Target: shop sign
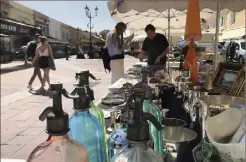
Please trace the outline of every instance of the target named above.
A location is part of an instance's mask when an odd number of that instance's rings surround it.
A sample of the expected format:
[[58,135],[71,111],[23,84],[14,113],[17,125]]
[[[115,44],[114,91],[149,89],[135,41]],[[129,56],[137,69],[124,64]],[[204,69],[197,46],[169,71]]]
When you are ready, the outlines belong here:
[[31,30],[29,28],[20,26],[16,26],[8,24],[0,23],[0,29],[3,30],[11,32],[19,33],[24,34],[22,33],[27,33]]
[[16,32],[17,31],[17,27],[15,26],[10,25],[1,23],[0,25],[0,29],[4,30],[13,31],[11,32]]

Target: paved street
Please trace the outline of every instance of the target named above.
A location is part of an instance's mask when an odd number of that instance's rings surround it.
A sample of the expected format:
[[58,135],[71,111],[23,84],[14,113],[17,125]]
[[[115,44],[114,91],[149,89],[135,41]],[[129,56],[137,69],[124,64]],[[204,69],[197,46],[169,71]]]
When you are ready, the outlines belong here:
[[[1,158],[10,159],[25,159],[36,146],[47,138],[47,134],[45,132],[45,126],[46,122],[42,122],[38,120],[39,114],[48,106],[52,105],[52,101],[49,96],[43,96],[30,93],[26,87],[32,73],[33,68],[24,68],[22,61],[8,64],[1,65]],[[70,92],[74,89],[73,84],[75,80],[75,72],[81,70],[89,70],[97,77],[101,77],[100,81],[91,81],[91,86],[95,93],[96,100],[98,100],[101,96],[107,92],[107,89],[110,84],[111,75],[105,73],[102,62],[101,60],[77,60],[73,57],[68,61],[61,59],[56,60],[57,71],[51,71],[51,81],[61,81],[66,89]],[[63,106],[64,110],[71,115],[72,111],[72,100],[64,99],[63,97]],[[125,62],[125,70],[132,66],[137,60],[130,57],[126,57]],[[33,85],[35,89],[39,89],[40,84],[40,83],[37,77]]]

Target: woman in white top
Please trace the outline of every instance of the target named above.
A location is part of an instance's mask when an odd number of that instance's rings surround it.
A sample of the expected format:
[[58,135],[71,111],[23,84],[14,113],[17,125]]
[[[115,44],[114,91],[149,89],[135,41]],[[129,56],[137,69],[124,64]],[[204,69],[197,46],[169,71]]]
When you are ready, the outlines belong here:
[[51,56],[53,60],[53,55],[52,50],[49,44],[48,45],[48,41],[47,37],[43,36],[41,37],[40,38],[40,43],[41,43],[36,49],[36,54],[33,60],[33,64],[38,58],[38,63],[39,67],[43,70],[44,74],[42,80],[42,85],[40,89],[38,90],[43,91],[44,91],[45,84],[47,81],[50,91],[50,78],[49,74],[50,70],[49,63],[49,57]]
[[110,65],[112,75],[111,80],[111,84],[112,84],[122,77],[124,76],[124,63],[123,44],[123,34],[125,31],[127,27],[125,23],[121,22],[115,26],[115,30],[109,32],[107,36],[106,46],[109,54],[111,58]]

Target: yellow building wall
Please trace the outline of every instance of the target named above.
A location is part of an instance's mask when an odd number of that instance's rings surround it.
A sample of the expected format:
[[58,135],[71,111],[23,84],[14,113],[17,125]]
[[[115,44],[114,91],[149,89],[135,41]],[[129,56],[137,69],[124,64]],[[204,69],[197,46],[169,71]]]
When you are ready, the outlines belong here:
[[9,18],[22,22],[27,24],[34,25],[35,25],[35,22],[33,16],[33,12],[34,14],[33,10],[18,3],[13,1],[9,1],[9,2],[11,6],[9,16]]
[[238,28],[245,27],[245,10],[244,10],[240,12],[236,12],[235,23],[232,24],[231,19],[232,12],[230,12],[227,16],[226,28],[229,29],[233,29]]

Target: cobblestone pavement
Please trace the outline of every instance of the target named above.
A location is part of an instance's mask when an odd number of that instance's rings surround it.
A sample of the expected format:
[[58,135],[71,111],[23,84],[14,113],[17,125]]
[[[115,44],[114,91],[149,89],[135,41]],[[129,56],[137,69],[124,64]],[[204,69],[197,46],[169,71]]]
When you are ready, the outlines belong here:
[[[38,120],[39,114],[48,106],[52,105],[52,100],[47,96],[36,95],[29,92],[26,87],[32,73],[33,68],[24,68],[11,70],[12,67],[8,65],[4,65],[0,67],[2,72],[1,75],[1,158],[6,159],[26,159],[29,154],[37,145],[46,140],[47,136],[45,132],[45,126],[46,122],[42,122]],[[110,83],[111,75],[105,73],[102,62],[101,60],[77,60],[73,57],[68,61],[61,59],[56,60],[57,71],[51,71],[51,81],[61,81],[69,92],[73,91],[73,87],[75,72],[81,70],[90,70],[96,77],[100,77],[101,81],[91,81],[91,86],[94,91],[96,100],[98,100],[101,96],[105,94]],[[67,99],[63,99],[63,106],[64,110],[71,115],[72,111],[72,101]],[[130,57],[126,57],[125,62],[125,70],[131,67],[137,60]],[[40,84],[37,78],[34,83],[34,88],[39,88]],[[22,67],[22,62],[14,63],[14,66]]]

